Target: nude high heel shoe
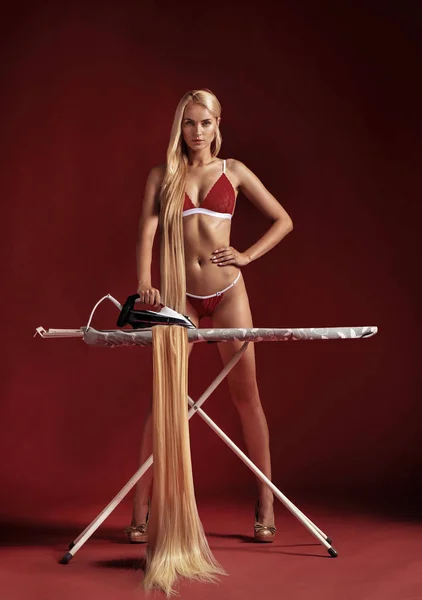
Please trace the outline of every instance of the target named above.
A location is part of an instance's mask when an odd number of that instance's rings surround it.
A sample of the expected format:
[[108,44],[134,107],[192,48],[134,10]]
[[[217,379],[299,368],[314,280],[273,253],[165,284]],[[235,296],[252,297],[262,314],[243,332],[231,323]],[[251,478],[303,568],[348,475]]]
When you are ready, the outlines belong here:
[[269,543],[274,541],[276,532],[276,528],[275,525],[270,526],[266,526],[262,524],[258,521],[259,509],[259,500],[258,500],[255,507],[255,512],[254,535],[254,540],[257,542]]
[[150,503],[148,500],[148,508],[145,523],[142,523],[135,526],[131,525],[124,530],[127,536],[130,543],[148,543],[148,533],[147,529],[150,513]]

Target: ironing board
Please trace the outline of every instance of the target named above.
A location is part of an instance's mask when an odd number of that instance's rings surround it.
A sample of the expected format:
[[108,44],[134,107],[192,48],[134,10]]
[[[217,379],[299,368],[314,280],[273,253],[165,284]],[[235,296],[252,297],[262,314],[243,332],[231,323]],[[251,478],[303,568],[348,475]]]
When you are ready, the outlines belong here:
[[[189,406],[188,419],[197,413],[211,428],[251,470],[258,478],[266,484],[280,501],[325,548],[330,556],[334,558],[339,555],[333,547],[331,539],[281,492],[256,466],[246,455],[201,408],[203,404],[239,361],[249,344],[265,341],[279,342],[284,341],[300,341],[346,339],[360,339],[374,336],[378,331],[377,326],[306,328],[253,328],[197,329],[187,324],[188,343],[241,341],[242,345],[196,402],[188,397]],[[89,345],[97,345],[111,348],[126,346],[152,346],[152,328],[147,327],[139,330],[114,329],[110,330],[98,330],[90,326],[94,312],[100,303],[107,299],[111,301],[122,311],[122,305],[109,294],[99,300],[92,311],[87,325],[78,329],[46,329],[39,327],[35,330],[41,337],[50,339],[67,337],[80,338]],[[77,538],[69,544],[69,550],[61,559],[61,564],[68,564],[76,553],[85,543],[118,505],[152,465],[153,459],[152,453],[126,484],[111,501],[94,519]],[[183,319],[179,314],[164,307],[164,314],[172,313]]]

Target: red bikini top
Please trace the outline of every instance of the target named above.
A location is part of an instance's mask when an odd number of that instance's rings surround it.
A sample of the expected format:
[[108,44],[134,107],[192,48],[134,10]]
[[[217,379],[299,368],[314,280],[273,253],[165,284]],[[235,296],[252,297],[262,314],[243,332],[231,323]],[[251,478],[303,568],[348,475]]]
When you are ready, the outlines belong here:
[[199,207],[195,207],[187,193],[185,193],[182,217],[200,213],[205,214],[219,218],[231,219],[233,214],[236,200],[234,188],[225,174],[226,168],[226,159],[223,162],[223,172],[211,188],[203,201]]

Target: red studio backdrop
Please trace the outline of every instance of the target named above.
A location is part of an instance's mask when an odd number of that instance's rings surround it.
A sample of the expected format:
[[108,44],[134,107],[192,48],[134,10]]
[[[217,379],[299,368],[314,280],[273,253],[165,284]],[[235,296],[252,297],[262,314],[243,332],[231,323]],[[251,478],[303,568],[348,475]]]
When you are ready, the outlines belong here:
[[[269,344],[256,345],[259,386],[270,429],[274,481],[285,493],[362,496],[391,494],[405,501],[417,493],[421,467],[420,430],[421,419],[418,285],[420,258],[417,184],[417,28],[411,8],[344,3],[263,2],[249,8],[233,2],[212,7],[188,2],[29,2],[3,20],[1,87],[3,258],[1,445],[1,517],[35,517],[63,505],[105,504],[136,470],[141,428],[151,393],[151,352],[147,349],[89,347],[79,340],[44,340],[32,337],[36,327],[72,328],[84,325],[95,302],[107,292],[122,300],[136,291],[135,240],[145,180],[151,167],[164,161],[172,119],[179,98],[189,89],[209,87],[222,102],[222,158],[236,157],[253,170],[293,217],[294,231],[272,251],[243,270],[256,326],[296,327],[378,325],[380,334],[368,340]],[[191,422],[191,441],[196,489],[200,497],[254,492],[252,475],[197,416]],[[242,251],[262,234],[270,223],[240,195],[233,224],[232,245]],[[221,367],[215,345],[196,346],[190,362],[190,392],[195,398]],[[243,448],[238,417],[224,383],[203,408]],[[99,308],[93,324],[99,328],[114,327],[118,311],[111,305]]]

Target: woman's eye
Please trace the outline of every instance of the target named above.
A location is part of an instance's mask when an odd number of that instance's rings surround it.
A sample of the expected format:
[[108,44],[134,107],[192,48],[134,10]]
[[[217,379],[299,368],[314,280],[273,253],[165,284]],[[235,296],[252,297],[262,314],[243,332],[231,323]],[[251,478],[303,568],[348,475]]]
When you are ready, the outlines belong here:
[[204,121],[203,124],[205,126],[207,126],[211,124],[211,121]]

